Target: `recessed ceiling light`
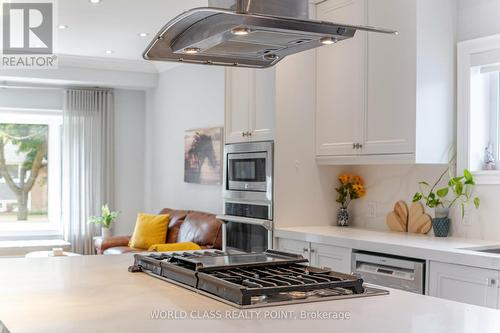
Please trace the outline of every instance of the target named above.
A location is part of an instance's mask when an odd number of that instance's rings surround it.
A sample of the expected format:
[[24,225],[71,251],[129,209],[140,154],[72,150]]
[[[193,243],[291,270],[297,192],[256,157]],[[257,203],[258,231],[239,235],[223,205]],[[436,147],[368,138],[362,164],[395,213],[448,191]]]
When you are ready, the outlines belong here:
[[112,50],[105,50],[105,53],[108,54],[112,54],[115,52]]
[[89,0],[90,3],[94,4],[98,4],[102,1],[100,0]]
[[194,47],[188,47],[190,48],[186,48],[182,51],[184,51],[184,53],[189,54],[196,54],[200,52],[201,50],[200,48]]
[[320,42],[325,45],[329,45],[334,44],[338,42],[338,39],[331,37],[324,37],[320,39]]
[[240,36],[247,35],[251,32],[251,29],[244,27],[239,27],[231,30],[231,33],[234,35]]
[[150,35],[150,34],[146,32],[142,32],[137,35],[140,37],[146,37]]
[[69,28],[68,27],[67,25],[66,25],[58,25],[58,29],[64,30]]

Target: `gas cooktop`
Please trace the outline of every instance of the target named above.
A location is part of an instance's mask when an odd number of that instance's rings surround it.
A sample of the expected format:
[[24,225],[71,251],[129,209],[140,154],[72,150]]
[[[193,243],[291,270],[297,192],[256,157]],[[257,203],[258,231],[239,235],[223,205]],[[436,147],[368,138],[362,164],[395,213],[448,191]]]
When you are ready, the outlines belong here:
[[230,253],[213,250],[209,251],[197,251],[166,253],[134,254],[134,264],[128,268],[130,272],[143,272],[153,276],[184,287],[239,308],[249,308],[350,298],[387,295],[389,291],[365,286],[359,276],[340,273],[331,270],[307,266],[308,260],[299,255],[271,250],[259,254],[253,253]]

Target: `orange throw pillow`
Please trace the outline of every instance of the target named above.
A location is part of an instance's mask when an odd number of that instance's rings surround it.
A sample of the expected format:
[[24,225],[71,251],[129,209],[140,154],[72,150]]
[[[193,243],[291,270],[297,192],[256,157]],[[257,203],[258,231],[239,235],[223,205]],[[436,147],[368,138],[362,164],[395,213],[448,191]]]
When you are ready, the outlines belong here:
[[168,229],[168,225],[170,218],[170,214],[160,215],[153,215],[141,213],[138,215],[135,227],[134,232],[129,242],[129,247],[146,250],[150,248],[152,245],[165,243]]

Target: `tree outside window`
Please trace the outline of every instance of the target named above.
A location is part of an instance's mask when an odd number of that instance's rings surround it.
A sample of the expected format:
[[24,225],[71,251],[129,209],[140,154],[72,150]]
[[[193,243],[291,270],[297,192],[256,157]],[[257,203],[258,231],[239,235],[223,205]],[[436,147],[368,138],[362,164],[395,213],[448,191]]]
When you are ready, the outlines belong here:
[[46,221],[48,217],[48,152],[49,126],[41,124],[18,124],[0,123],[0,211],[1,221]]

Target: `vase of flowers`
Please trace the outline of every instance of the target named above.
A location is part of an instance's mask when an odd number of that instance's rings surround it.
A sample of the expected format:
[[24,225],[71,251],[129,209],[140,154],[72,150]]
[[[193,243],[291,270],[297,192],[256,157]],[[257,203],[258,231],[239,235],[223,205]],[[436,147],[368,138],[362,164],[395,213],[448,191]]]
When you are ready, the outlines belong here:
[[[431,187],[427,182],[419,182],[420,191],[414,195],[413,202],[423,201],[427,207],[434,209],[435,215],[432,221],[433,230],[436,237],[447,237],[449,233],[451,221],[449,217],[450,209],[456,205],[460,205],[462,218],[464,217],[466,205],[472,202],[477,209],[480,205],[480,198],[472,196],[475,183],[473,177],[469,170],[465,169],[462,176],[452,177],[450,165]],[[446,186],[438,188],[447,174],[449,179]]]
[[348,208],[352,200],[358,199],[366,195],[366,190],[364,184],[364,180],[359,176],[354,175],[350,174],[341,174],[338,179],[340,184],[336,189],[337,195],[337,202],[341,204],[341,206],[337,214],[337,224],[340,226],[349,226],[351,221],[350,220],[350,214]]
[[114,212],[110,211],[108,204],[104,204],[101,208],[101,216],[91,216],[88,223],[102,226],[101,227],[101,234],[104,239],[111,237],[111,229],[112,225],[116,220],[120,212]]

